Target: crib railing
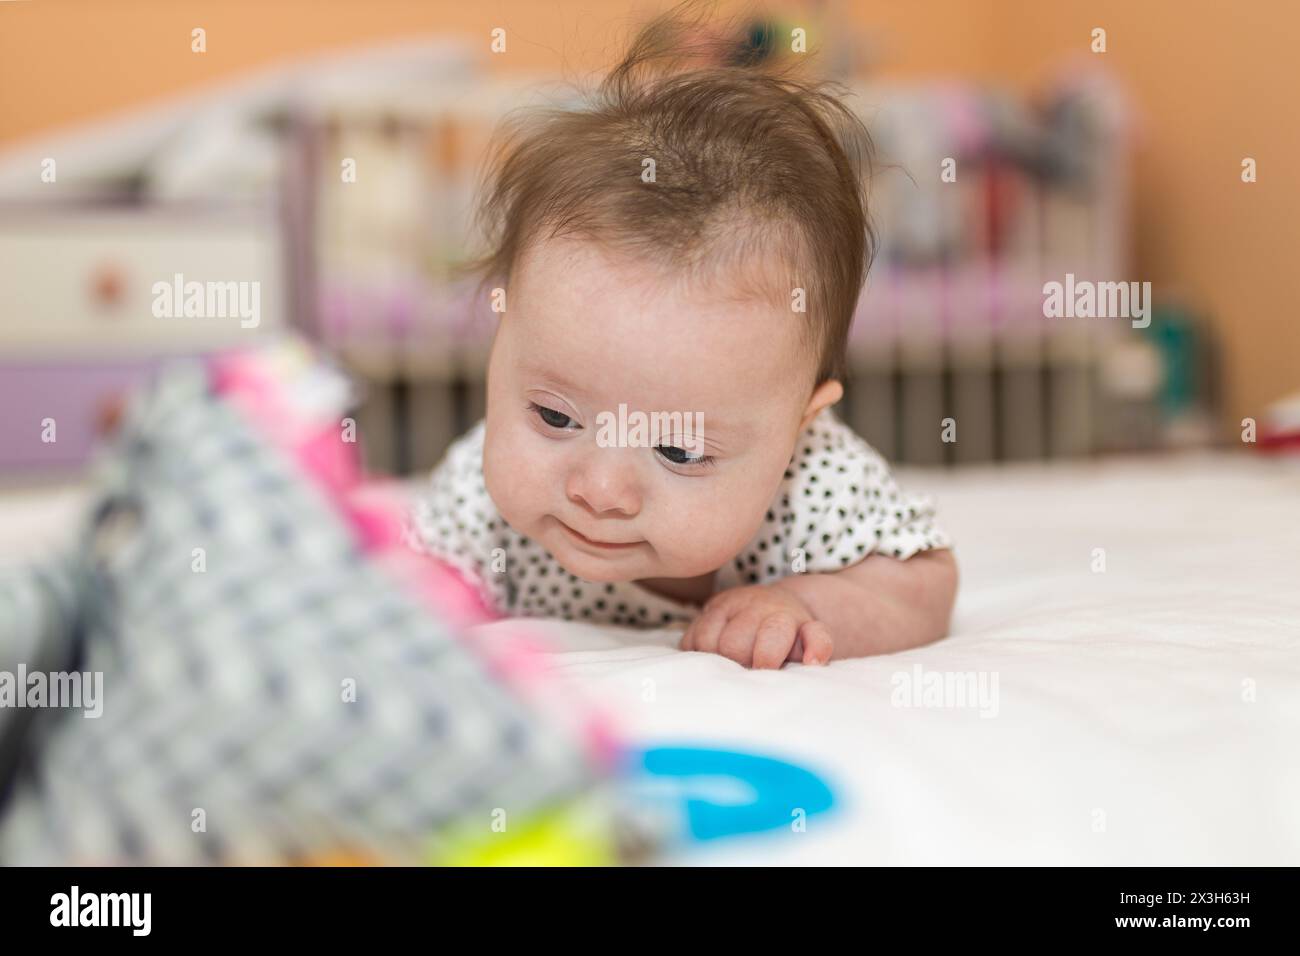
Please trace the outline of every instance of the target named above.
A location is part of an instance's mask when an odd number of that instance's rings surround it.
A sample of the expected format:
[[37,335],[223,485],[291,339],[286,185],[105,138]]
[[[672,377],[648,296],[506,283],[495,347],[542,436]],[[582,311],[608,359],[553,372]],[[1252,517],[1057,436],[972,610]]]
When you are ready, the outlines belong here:
[[[1131,450],[1152,447],[1161,442],[1160,369],[1149,366],[1160,357],[1128,317],[1052,319],[1044,315],[1041,277],[987,269],[919,272],[886,268],[874,276],[860,304],[850,344],[846,393],[836,412],[891,461],[936,466],[1078,457],[1116,449]],[[439,324],[437,336],[408,336],[397,346],[386,340],[336,341],[334,347],[367,384],[358,418],[371,466],[398,474],[423,471],[434,465],[450,442],[484,416],[486,355],[495,315],[462,291],[462,300],[448,308],[473,320]]]

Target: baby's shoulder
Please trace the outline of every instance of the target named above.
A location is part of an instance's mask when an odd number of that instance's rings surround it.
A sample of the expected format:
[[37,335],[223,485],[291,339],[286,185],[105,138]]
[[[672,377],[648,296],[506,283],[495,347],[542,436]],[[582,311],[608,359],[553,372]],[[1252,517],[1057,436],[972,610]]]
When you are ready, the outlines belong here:
[[922,549],[947,546],[947,538],[933,523],[933,504],[926,498],[907,495],[896,484],[885,458],[827,408],[801,433],[782,480],[756,537],[724,572],[724,585],[767,583],[793,573],[840,570],[877,551],[903,558]]
[[821,411],[800,435],[784,476],[782,489],[785,493],[796,492],[792,499],[795,504],[805,498],[833,499],[839,492],[847,492],[852,496],[860,495],[862,489],[889,480],[889,466],[884,457],[829,409]]
[[484,423],[480,422],[450,445],[428,478],[416,492],[410,515],[415,545],[455,564],[480,565],[489,559],[503,524],[488,493],[483,473],[483,451]]
[[483,477],[483,456],[485,432],[485,421],[481,421],[451,443],[431,473],[431,483],[435,485],[449,483],[466,484],[483,487],[485,494],[486,489]]

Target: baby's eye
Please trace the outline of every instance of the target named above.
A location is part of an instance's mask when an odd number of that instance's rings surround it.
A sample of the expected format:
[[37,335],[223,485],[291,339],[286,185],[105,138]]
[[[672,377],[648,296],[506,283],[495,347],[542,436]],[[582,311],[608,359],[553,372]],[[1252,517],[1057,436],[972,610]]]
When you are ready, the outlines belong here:
[[672,464],[694,466],[711,464],[713,460],[710,456],[694,455],[679,447],[673,446],[656,446],[656,452]]
[[548,426],[558,429],[567,429],[572,425],[576,425],[572,418],[558,411],[530,402],[530,407]]

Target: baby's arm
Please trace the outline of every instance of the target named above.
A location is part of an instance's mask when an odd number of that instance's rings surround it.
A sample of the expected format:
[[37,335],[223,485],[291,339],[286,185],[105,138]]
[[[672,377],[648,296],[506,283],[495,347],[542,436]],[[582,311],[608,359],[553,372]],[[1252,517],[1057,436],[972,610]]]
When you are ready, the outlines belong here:
[[785,588],[803,600],[814,619],[821,621],[830,630],[834,658],[856,657],[900,651],[930,643],[946,636],[957,590],[957,564],[950,549],[923,551],[903,561],[877,554],[839,572],[790,576],[774,583],[772,587]]
[[950,549],[924,551],[902,561],[876,553],[841,571],[792,575],[770,584],[734,588],[713,597],[685,634],[681,648],[717,653],[756,668],[778,668],[788,659],[821,664],[832,658],[858,657],[904,650],[938,640],[946,634],[957,590],[957,566]]

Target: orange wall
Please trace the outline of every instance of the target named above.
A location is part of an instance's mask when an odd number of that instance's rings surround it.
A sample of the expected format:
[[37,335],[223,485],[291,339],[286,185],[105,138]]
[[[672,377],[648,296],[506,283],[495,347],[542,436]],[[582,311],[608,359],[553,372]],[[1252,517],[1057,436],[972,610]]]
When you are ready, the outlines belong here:
[[[1300,135],[1294,99],[1300,88],[1300,5],[1286,0],[1233,4],[1201,0],[1089,0],[1085,3],[1011,0],[996,36],[995,56],[1005,76],[1024,91],[1072,50],[1086,57],[1092,28],[1107,29],[1106,64],[1120,79],[1142,115],[1134,169],[1135,278],[1152,281],[1156,303],[1164,294],[1182,293],[1213,320],[1223,351],[1228,426],[1259,414],[1269,401],[1300,390],[1300,267],[1289,261],[1300,243]],[[1257,160],[1258,182],[1241,182],[1241,160],[1248,156]]]
[[[1300,190],[1292,171],[1300,168],[1300,132],[1291,102],[1300,74],[1294,43],[1300,32],[1300,4],[1277,0],[1253,4],[1225,4],[1207,0],[828,0],[868,34],[881,71],[895,77],[961,76],[1001,82],[1028,93],[1069,56],[1088,57],[1089,31],[1099,25],[1109,32],[1105,62],[1124,82],[1143,118],[1134,179],[1136,274],[1130,278],[1153,281],[1156,297],[1178,291],[1211,314],[1224,349],[1229,421],[1260,413],[1265,402],[1300,387],[1300,325],[1289,313],[1300,297],[1300,269],[1283,263],[1300,234]],[[0,145],[104,115],[290,57],[414,34],[460,31],[486,39],[494,25],[509,30],[508,56],[487,58],[494,70],[597,69],[645,12],[665,5],[655,0],[484,0],[472,3],[445,0],[33,0],[0,4]],[[1257,158],[1260,181],[1250,186],[1239,181],[1242,157]],[[207,29],[208,53],[190,53],[190,29]],[[791,3],[770,5],[780,10],[801,8]]]
[[[273,66],[295,57],[418,35],[460,32],[482,38],[486,62],[498,70],[552,70],[562,62],[575,69],[596,69],[624,33],[643,18],[639,13],[664,6],[658,2],[602,2],[598,0],[263,0],[35,0],[14,3],[0,1],[0,143],[204,86],[247,69]],[[500,25],[508,31],[507,55],[487,56],[490,30]],[[207,32],[207,53],[191,53],[191,29],[202,26]]]

